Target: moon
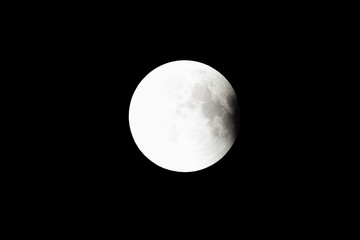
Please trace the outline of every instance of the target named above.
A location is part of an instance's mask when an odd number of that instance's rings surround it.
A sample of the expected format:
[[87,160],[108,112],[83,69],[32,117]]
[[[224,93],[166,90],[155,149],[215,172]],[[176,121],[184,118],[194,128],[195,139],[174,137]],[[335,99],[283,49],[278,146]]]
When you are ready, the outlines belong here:
[[237,136],[239,127],[239,105],[235,91],[225,77],[212,67],[199,62],[187,60],[180,60],[164,64],[156,68],[143,78],[135,90],[130,103],[129,112],[129,125],[134,141],[141,152],[151,161],[158,166],[171,171],[180,172],[192,172],[204,169],[218,162],[231,148]]

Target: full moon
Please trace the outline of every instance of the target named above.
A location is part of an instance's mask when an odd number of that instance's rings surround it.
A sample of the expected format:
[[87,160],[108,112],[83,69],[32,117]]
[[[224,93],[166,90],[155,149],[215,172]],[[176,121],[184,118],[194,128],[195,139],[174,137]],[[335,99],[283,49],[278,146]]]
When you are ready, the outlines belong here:
[[239,105],[235,91],[225,77],[212,67],[197,61],[181,60],[167,63],[156,68],[147,75],[138,85],[131,99],[129,110],[129,123],[132,136],[139,150],[153,163],[165,169],[178,172],[192,172],[204,169],[219,161],[231,148],[238,134],[239,122]]

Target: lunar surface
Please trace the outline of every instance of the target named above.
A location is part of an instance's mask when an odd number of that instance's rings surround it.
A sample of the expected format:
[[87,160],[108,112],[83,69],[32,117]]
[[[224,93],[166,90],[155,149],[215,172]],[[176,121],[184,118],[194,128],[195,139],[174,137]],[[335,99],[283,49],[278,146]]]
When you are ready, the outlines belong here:
[[219,161],[230,150],[237,136],[239,125],[239,107],[235,91],[224,76],[210,66],[194,61],[182,60],[167,63],[158,67],[152,71],[140,82],[131,99],[129,111],[129,123],[131,132],[135,142],[139,149],[150,161],[163,168],[178,172],[191,172],[204,169]]

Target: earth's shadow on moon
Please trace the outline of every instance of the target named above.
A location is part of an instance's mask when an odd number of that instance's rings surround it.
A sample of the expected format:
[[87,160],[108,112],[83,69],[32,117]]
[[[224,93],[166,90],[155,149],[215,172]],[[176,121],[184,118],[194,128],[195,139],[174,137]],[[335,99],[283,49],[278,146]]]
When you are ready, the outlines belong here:
[[229,95],[228,95],[226,100],[228,104],[233,110],[234,111],[233,114],[229,114],[228,119],[224,119],[224,124],[234,124],[234,128],[233,130],[236,137],[237,135],[239,130],[240,122],[240,108],[236,95],[233,96]]

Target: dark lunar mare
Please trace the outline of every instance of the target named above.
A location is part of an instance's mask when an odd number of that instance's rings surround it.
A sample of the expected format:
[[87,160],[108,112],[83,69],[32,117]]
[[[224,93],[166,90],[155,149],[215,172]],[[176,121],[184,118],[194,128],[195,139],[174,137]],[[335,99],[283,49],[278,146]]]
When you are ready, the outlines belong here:
[[[236,136],[238,132],[239,128],[240,113],[239,109],[239,105],[235,94],[230,94],[226,97],[226,101],[229,106],[232,110],[232,112],[228,112],[225,107],[221,103],[218,98],[213,99],[212,93],[207,86],[201,85],[196,83],[192,90],[192,96],[199,100],[203,102],[202,106],[201,106],[204,116],[209,119],[209,123],[211,126],[214,120],[215,116],[222,116],[222,121],[227,130],[228,130],[225,137],[232,136]],[[213,127],[212,133],[215,137],[219,137],[219,129]]]

